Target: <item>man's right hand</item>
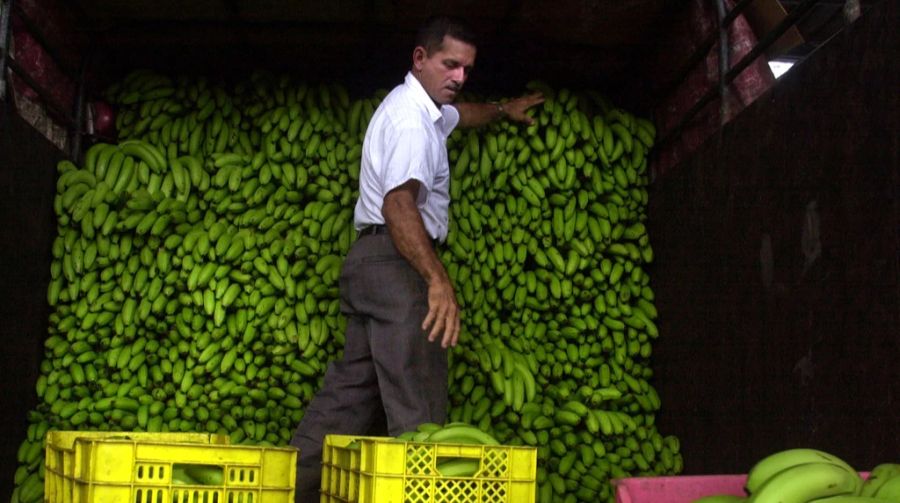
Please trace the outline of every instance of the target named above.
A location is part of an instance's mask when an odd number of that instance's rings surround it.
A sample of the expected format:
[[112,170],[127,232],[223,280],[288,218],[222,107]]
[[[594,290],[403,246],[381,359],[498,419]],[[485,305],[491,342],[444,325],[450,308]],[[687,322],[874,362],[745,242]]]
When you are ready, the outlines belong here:
[[444,349],[457,344],[460,328],[460,312],[454,290],[448,278],[442,280],[429,283],[428,290],[428,297],[429,311],[422,325],[423,330],[430,332],[428,338],[431,343],[441,336],[441,344]]
[[509,119],[515,121],[524,123],[530,125],[534,123],[534,119],[530,117],[526,114],[527,110],[536,105],[544,102],[545,98],[541,93],[532,93],[511,100],[504,104],[504,108]]

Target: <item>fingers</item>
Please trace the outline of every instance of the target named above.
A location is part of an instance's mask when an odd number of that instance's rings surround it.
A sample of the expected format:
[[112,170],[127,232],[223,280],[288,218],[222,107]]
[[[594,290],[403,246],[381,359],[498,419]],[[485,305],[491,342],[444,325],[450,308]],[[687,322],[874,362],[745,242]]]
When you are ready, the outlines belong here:
[[511,102],[512,106],[507,105],[507,107],[510,111],[509,114],[511,118],[530,125],[534,123],[534,119],[526,114],[527,110],[545,101],[544,96],[539,92],[523,96],[516,99]]
[[452,287],[449,292],[429,292],[429,310],[422,325],[422,329],[428,332],[428,342],[434,342],[440,337],[442,347],[446,348],[451,346],[455,346],[458,340],[460,325],[459,307],[456,302]]
[[429,342],[433,342],[440,338],[442,347],[447,348],[452,343],[454,346],[458,334],[459,326],[458,317],[453,309],[448,309],[444,315],[439,317],[432,327],[428,337]]
[[543,94],[538,92],[531,94],[522,98],[526,100],[526,108],[529,108],[533,106],[541,103],[545,101]]
[[459,311],[457,306],[453,303],[436,309],[430,309],[429,314],[426,318],[426,323],[423,323],[423,329],[426,330],[430,327],[428,338],[429,342],[433,342],[440,338],[442,347],[447,348],[451,346],[455,346],[457,342],[460,328]]
[[455,347],[457,343],[460,327],[460,322],[457,308],[451,311],[451,317],[447,320],[442,341],[442,347],[447,348],[453,346]]
[[439,308],[431,307],[428,315],[423,323],[423,330],[429,330],[428,338],[429,342],[434,342],[440,336],[446,322],[446,315],[442,312],[438,312]]
[[[430,306],[429,310],[422,324],[422,329],[428,331],[430,327],[437,317],[437,314],[434,307]],[[431,343],[434,341],[436,337],[434,328],[429,333],[428,339]]]
[[532,107],[539,104],[544,102],[545,100],[544,96],[540,93],[533,93],[533,94],[522,96],[518,100],[521,104],[523,112]]

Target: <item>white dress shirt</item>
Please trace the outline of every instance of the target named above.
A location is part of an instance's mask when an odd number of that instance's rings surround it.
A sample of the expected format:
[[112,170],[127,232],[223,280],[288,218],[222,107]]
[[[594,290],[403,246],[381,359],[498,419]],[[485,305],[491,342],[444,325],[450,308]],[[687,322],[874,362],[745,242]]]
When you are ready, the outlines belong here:
[[453,106],[445,105],[438,108],[412,73],[407,73],[404,83],[397,86],[388,94],[374,113],[367,130],[363,145],[359,185],[360,194],[354,211],[354,225],[357,230],[373,224],[383,224],[382,207],[385,194],[412,179],[419,181],[418,206],[427,232],[431,238],[445,241],[448,231],[448,215],[450,174],[446,142],[447,138],[459,122],[459,113]]

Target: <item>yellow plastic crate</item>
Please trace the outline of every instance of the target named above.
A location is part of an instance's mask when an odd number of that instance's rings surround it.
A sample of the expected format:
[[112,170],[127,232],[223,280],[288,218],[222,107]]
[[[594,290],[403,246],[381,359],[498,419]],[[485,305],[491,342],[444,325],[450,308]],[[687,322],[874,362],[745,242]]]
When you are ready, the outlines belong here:
[[[297,450],[293,448],[280,448],[230,445],[227,436],[196,433],[97,432],[51,431],[47,433],[45,471],[45,503],[293,503],[294,497]],[[186,485],[173,482],[172,474],[174,465],[200,465],[220,468],[224,483],[216,485]]]
[[[537,450],[533,447],[472,445],[400,441],[392,438],[326,435],[323,451],[321,495],[319,503],[534,503],[536,495]],[[468,458],[480,460],[479,470],[472,477],[445,477],[438,472],[436,465],[441,458]],[[359,448],[347,447],[355,440]]]

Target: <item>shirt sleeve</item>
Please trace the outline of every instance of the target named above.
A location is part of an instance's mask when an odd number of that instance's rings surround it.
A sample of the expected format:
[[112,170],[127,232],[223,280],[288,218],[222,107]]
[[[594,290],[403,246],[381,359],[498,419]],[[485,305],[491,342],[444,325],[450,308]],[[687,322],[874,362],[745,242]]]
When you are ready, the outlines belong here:
[[453,105],[445,105],[441,107],[441,112],[444,119],[445,127],[445,133],[448,137],[458,125],[460,118],[458,109]]
[[384,159],[385,173],[383,178],[382,193],[386,195],[387,193],[412,179],[417,180],[420,184],[416,204],[420,207],[424,206],[432,187],[435,176],[434,168],[435,164],[434,160],[429,158],[431,154],[427,132],[420,128],[406,127],[396,131],[385,145]]

